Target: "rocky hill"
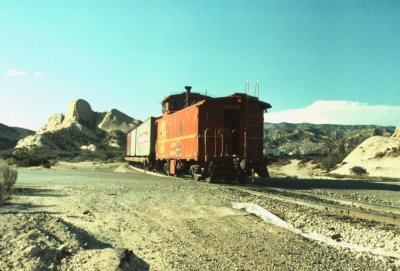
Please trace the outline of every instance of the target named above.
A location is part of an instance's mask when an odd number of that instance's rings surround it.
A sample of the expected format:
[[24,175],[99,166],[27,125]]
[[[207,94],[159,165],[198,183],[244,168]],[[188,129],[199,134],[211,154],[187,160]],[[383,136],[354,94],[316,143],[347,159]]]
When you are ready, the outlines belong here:
[[280,123],[279,124],[265,123],[264,128],[264,148],[266,153],[270,155],[325,155],[333,153],[344,154],[350,153],[353,150],[363,141],[372,136],[377,136],[390,137],[393,133],[396,127],[387,127],[372,125],[336,125],[322,124],[324,125],[301,123],[303,124]]
[[11,149],[9,148],[14,148],[19,140],[35,133],[33,131],[27,129],[15,127],[10,127],[0,123],[0,150]]
[[400,134],[399,125],[391,137],[374,136],[367,139],[358,146],[347,156],[336,170],[331,172],[335,174],[347,175],[352,174],[351,168],[356,167],[360,167],[364,168],[369,176],[380,177],[385,177],[400,178]]
[[141,123],[139,120],[132,118],[121,112],[115,109],[105,112],[97,112],[93,111],[89,103],[84,100],[80,99],[79,100],[71,101],[65,114],[57,114],[50,116],[47,123],[38,131],[33,135],[27,137],[19,141],[16,146],[17,149],[27,149],[48,148],[60,150],[69,150],[78,149],[91,150],[113,148],[122,149],[125,144],[125,135]]

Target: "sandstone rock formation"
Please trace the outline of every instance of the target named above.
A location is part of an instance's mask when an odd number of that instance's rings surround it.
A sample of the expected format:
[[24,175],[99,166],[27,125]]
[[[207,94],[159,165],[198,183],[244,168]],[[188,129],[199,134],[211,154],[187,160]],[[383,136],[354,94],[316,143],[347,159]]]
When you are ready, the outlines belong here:
[[365,168],[370,176],[400,178],[400,141],[396,138],[391,138],[379,136],[375,136],[369,138],[362,143],[346,157],[339,168],[331,172],[336,174],[349,175],[351,174],[350,169],[355,166],[359,166]]
[[[65,114],[55,114],[50,116],[47,123],[35,134],[27,137],[19,141],[16,148],[28,148],[28,149],[45,147],[52,148],[62,148],[66,146],[64,141],[71,141],[75,139],[63,138],[63,131],[69,131],[67,135],[82,138],[82,136],[87,138],[85,142],[84,146],[101,142],[105,138],[110,138],[107,134],[114,132],[121,132],[125,134],[129,132],[139,125],[141,121],[130,117],[123,113],[115,109],[105,112],[97,112],[93,111],[89,103],[81,98],[70,102],[69,106]],[[113,139],[114,140],[104,144],[116,148],[121,148],[120,144],[114,143],[119,140]],[[66,145],[71,146],[70,142]],[[63,144],[59,143],[63,140]],[[80,148],[80,146],[75,147]]]
[[140,124],[140,121],[133,119],[125,114],[115,109],[110,110],[112,111],[107,112],[98,125],[98,126],[101,130],[109,132],[117,130],[127,133],[131,131]]
[[395,138],[396,138],[400,139],[400,123],[396,128],[396,129],[392,137]]
[[96,114],[92,109],[89,103],[84,100],[80,99],[73,101],[70,102],[69,107],[65,115],[65,119],[63,121],[63,125],[67,125],[76,121],[88,127],[94,127],[95,125],[96,118]]
[[15,148],[26,148],[30,149],[35,148],[50,148],[59,149],[55,143],[48,139],[46,135],[44,134],[34,134],[36,135],[31,135],[20,140],[17,144]]

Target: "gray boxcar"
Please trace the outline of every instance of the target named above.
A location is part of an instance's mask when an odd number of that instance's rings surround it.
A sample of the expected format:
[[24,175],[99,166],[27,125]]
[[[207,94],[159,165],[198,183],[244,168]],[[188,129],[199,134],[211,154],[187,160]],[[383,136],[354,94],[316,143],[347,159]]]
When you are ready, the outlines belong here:
[[128,134],[127,141],[127,156],[135,156],[136,154],[136,129],[132,131]]
[[155,117],[150,117],[134,130],[128,134],[127,151],[126,160],[134,162],[139,162],[145,164],[145,166],[152,164],[154,162],[155,154],[155,143],[157,134],[156,131]]

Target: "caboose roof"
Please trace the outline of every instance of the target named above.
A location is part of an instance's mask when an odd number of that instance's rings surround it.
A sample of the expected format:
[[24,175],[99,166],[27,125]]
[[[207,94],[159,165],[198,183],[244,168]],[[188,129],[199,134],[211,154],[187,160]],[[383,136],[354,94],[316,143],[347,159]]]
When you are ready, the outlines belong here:
[[228,97],[235,97],[240,98],[244,100],[246,100],[252,102],[258,102],[264,110],[272,108],[271,104],[270,104],[266,102],[260,101],[258,97],[252,96],[245,93],[234,93],[227,96]]
[[[162,103],[162,104],[173,99],[185,99],[186,97],[186,92],[181,92],[183,93],[173,94],[172,94],[163,98]],[[201,100],[212,98],[210,96],[198,93],[194,93],[190,92],[189,95],[190,100],[200,101]]]

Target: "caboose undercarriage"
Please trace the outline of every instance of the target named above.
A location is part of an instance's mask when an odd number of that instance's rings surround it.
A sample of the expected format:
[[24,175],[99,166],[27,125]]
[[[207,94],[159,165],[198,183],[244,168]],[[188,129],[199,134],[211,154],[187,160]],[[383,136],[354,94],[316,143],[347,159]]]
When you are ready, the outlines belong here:
[[163,172],[167,175],[184,176],[190,175],[197,181],[203,181],[209,183],[213,183],[222,181],[232,183],[245,183],[250,176],[269,177],[266,161],[258,161],[258,162],[231,156],[222,157],[216,156],[215,157],[209,156],[206,162],[201,162],[193,160],[177,160],[173,159],[165,160],[160,160],[148,159],[148,157],[128,157],[127,160],[133,164],[142,167],[147,170]]

